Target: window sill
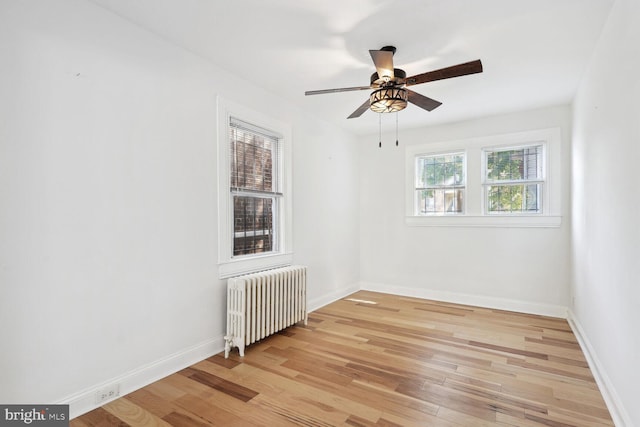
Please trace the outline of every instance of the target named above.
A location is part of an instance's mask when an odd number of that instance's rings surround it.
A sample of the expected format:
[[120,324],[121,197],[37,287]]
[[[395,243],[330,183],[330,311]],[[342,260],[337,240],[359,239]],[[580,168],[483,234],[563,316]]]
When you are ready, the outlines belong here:
[[561,216],[526,215],[508,216],[473,216],[462,215],[458,216],[406,216],[405,221],[406,225],[414,227],[426,226],[427,227],[492,227],[515,228],[556,228],[560,227],[562,220]]
[[219,263],[219,278],[224,279],[241,275],[279,267],[291,265],[293,260],[293,253],[278,253],[276,254],[269,254],[237,258],[227,261]]

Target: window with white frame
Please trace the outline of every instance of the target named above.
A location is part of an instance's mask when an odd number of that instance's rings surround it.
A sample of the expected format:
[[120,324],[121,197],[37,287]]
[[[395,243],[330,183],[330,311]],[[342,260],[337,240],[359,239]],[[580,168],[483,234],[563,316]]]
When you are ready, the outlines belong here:
[[230,116],[229,131],[230,175],[229,179],[233,229],[233,256],[251,255],[278,251],[278,224],[279,206],[283,195],[280,182],[281,170],[280,153],[282,142],[281,136],[271,131],[260,128]]
[[459,140],[406,145],[405,151],[406,167],[406,224],[412,226],[514,227],[558,227],[561,223],[562,196],[561,191],[561,133],[559,127]]
[[507,215],[518,214],[541,214],[543,209],[542,205],[545,180],[544,179],[544,145],[540,143],[530,145],[510,148],[483,149],[483,187],[486,213]]
[[257,112],[218,98],[218,244],[220,279],[291,264],[292,260],[292,213],[291,152],[290,148],[291,134],[290,126]]
[[415,215],[436,215],[459,214],[464,212],[465,174],[465,156],[463,152],[428,155],[420,155],[415,157]]

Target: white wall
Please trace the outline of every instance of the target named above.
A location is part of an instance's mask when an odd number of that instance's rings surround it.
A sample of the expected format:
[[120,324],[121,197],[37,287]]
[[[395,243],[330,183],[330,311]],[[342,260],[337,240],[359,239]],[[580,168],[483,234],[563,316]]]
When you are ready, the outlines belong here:
[[[569,106],[558,106],[420,129],[400,131],[400,147],[395,147],[395,134],[383,134],[383,147],[378,149],[378,134],[361,139],[361,220],[360,229],[361,248],[360,269],[363,288],[491,306],[558,315],[569,302],[569,167],[571,114]],[[405,224],[405,146],[443,141],[449,141],[518,132],[545,128],[561,128],[562,200],[561,206],[562,222],[560,228],[499,228],[411,227]]]
[[640,265],[639,261],[640,235],[640,191],[637,166],[640,159],[640,52],[640,28],[637,21],[640,16],[640,3],[635,0],[617,0],[612,10],[574,103],[572,155],[573,217],[572,245],[573,249],[573,315],[591,349],[593,359],[604,383],[605,391],[616,406],[612,412],[618,417],[618,425],[640,426],[640,370],[637,365],[640,360]]
[[294,130],[294,140],[305,142],[297,144],[294,154],[294,230],[296,263],[309,266],[309,272],[313,277],[313,286],[308,290],[309,308],[313,310],[358,289],[359,271],[359,170],[358,145],[354,139],[338,133],[324,122],[308,122],[304,129]]
[[0,3],[0,180],[0,283],[3,291],[0,300],[0,403],[72,402],[72,416],[91,407],[96,386],[119,380],[124,392],[223,348],[225,284],[217,278],[216,94],[292,125],[294,140],[294,262],[309,265],[310,299],[318,304],[329,296],[341,296],[358,281],[358,149],[354,139],[336,128],[302,115],[297,108],[283,101],[273,110],[273,96],[83,0],[6,0]]

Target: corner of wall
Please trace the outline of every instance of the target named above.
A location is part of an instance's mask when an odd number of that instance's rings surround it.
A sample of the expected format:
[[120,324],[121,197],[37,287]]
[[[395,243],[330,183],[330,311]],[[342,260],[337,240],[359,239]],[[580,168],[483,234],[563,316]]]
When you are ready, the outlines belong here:
[[587,337],[580,323],[572,309],[569,309],[567,319],[570,326],[574,333],[585,356],[615,425],[619,427],[632,426],[632,422],[617,393],[602,364]]
[[359,283],[354,283],[342,289],[323,295],[322,297],[316,298],[308,302],[308,313],[316,310],[335,301],[345,297],[361,289]]

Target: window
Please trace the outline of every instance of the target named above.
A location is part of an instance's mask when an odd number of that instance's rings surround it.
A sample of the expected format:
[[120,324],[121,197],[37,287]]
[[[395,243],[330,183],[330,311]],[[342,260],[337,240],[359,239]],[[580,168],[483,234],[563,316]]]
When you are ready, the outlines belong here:
[[488,214],[538,214],[542,212],[542,205],[544,186],[543,171],[544,159],[543,152],[544,146],[541,144],[515,148],[501,149],[483,149],[484,182],[485,208]]
[[411,144],[406,145],[405,158],[406,172],[405,223],[410,226],[497,227],[559,227],[561,223],[560,211],[562,207],[561,178],[568,173],[561,170],[561,133],[559,127],[461,140]]
[[293,259],[292,250],[292,232],[291,127],[270,117],[218,97],[218,258],[220,279],[291,264]]
[[452,153],[432,155],[416,156],[415,175],[415,199],[416,215],[453,214],[459,214],[464,212],[465,172],[464,162],[465,158],[464,153]]
[[229,125],[230,159],[230,193],[233,209],[232,219],[234,236],[233,241],[233,256],[247,255],[277,251],[278,218],[279,206],[282,195],[280,184],[280,157],[281,137],[274,133],[254,126],[231,117]]

